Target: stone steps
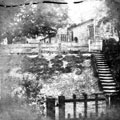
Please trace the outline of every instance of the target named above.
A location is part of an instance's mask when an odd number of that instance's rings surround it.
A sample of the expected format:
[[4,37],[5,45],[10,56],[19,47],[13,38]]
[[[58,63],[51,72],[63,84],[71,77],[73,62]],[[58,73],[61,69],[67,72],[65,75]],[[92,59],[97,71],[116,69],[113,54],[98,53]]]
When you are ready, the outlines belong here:
[[105,94],[114,94],[118,92],[117,88],[117,84],[114,78],[108,65],[106,60],[105,59],[103,54],[101,53],[95,53],[94,56],[95,56],[97,69],[99,81],[100,81],[102,89]]

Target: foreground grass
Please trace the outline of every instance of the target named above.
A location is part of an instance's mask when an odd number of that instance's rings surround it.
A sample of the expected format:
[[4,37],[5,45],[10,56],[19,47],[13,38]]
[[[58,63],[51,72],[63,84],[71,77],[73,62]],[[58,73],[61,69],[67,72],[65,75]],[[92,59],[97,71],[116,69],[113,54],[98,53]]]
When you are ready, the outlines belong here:
[[9,97],[2,99],[0,102],[0,120],[37,120],[37,115],[34,114],[29,107],[29,106],[21,104],[21,103],[15,100],[15,97],[14,99],[10,97]]

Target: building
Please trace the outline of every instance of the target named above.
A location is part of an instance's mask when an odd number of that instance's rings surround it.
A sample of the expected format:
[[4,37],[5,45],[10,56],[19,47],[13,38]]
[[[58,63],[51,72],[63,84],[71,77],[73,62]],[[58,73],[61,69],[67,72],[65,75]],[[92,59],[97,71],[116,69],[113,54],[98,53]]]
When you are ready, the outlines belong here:
[[72,26],[68,28],[68,33],[71,34],[72,39],[71,40],[75,42],[79,43],[79,45],[83,46],[87,46],[88,44],[88,40],[90,39],[94,39],[94,19],[89,19],[91,20],[88,20],[77,25]]

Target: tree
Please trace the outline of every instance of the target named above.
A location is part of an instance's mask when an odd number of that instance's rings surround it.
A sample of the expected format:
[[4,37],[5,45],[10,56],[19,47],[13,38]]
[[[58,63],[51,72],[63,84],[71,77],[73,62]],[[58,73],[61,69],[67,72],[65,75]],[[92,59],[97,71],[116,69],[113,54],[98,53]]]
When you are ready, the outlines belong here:
[[108,12],[108,17],[111,21],[112,19],[113,25],[114,23],[115,28],[117,31],[119,38],[119,42],[120,40],[120,21],[119,23],[120,19],[120,13],[119,15],[120,11],[120,1],[118,0],[106,0],[106,4],[109,9]]
[[57,29],[66,25],[67,23],[68,16],[67,13],[67,6],[65,5],[52,4],[48,4],[40,3],[42,4],[32,5],[32,4],[28,6],[23,6],[19,8],[17,8],[17,12],[13,15],[12,16],[12,20],[3,28],[4,34],[4,36],[7,36],[8,34],[6,33],[9,33],[9,36],[11,35],[13,39],[14,38],[18,36],[23,36],[35,38],[33,37],[37,36],[52,37],[56,35],[57,31]]

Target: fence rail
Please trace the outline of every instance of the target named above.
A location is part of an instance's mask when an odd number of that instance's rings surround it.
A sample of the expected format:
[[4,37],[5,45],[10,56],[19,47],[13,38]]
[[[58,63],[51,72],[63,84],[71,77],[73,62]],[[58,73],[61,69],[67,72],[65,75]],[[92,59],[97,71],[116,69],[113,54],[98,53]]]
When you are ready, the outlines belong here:
[[88,46],[81,46],[76,43],[61,43],[57,44],[40,44],[42,45],[34,44],[15,44],[7,45],[5,46],[9,49],[9,53],[12,54],[19,54],[17,53],[22,54],[30,54],[34,53],[38,54],[40,50],[42,54],[43,53],[55,53],[62,52],[66,52],[71,50],[72,51],[79,51],[77,50],[84,51],[88,51]]

